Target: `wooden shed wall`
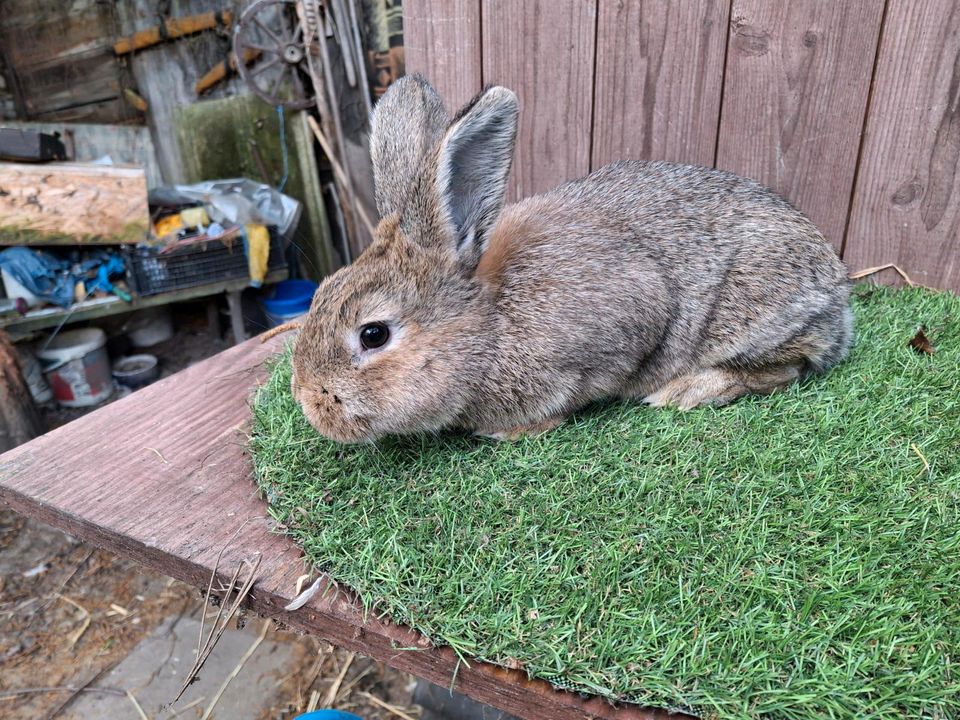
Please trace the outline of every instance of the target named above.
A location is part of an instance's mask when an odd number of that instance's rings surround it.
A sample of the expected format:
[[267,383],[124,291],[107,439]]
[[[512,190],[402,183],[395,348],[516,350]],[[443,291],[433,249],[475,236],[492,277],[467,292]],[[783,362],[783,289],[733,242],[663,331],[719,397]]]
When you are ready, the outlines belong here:
[[454,109],[487,84],[505,84],[517,92],[521,103],[521,128],[510,192],[512,199],[540,192],[619,158],[662,159],[718,167],[756,178],[783,194],[814,220],[853,270],[893,262],[922,284],[960,290],[960,180],[960,3],[955,0],[682,0],[404,0],[406,71],[425,74]]
[[115,57],[111,45],[119,30],[114,4],[93,0],[1,0],[0,5],[0,58],[4,79],[1,95],[9,99],[1,109],[5,116],[49,122],[85,122],[118,123],[138,120],[140,114],[123,99],[123,89],[133,86],[132,77],[122,61]]

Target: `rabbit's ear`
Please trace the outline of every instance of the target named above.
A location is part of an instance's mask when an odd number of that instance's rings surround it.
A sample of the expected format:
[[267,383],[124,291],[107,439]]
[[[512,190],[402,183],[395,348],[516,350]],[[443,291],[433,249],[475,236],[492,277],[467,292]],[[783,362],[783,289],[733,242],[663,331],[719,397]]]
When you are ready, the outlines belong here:
[[493,86],[483,91],[461,111],[451,124],[440,143],[437,158],[436,186],[442,211],[450,231],[458,262],[466,271],[473,271],[486,247],[489,235],[502,209],[516,139],[518,116],[518,102],[515,94],[506,88]]
[[402,211],[420,175],[427,156],[431,154],[449,122],[443,103],[433,87],[420,75],[403,76],[392,84],[376,105],[372,116],[370,146],[374,177],[376,203],[380,216],[384,217]]

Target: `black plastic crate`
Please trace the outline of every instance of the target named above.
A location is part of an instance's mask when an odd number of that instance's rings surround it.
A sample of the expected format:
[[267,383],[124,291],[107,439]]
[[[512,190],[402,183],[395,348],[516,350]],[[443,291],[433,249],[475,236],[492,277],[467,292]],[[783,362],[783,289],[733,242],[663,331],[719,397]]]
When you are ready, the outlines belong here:
[[[142,245],[124,247],[124,257],[126,264],[128,281],[133,291],[140,296],[147,296],[229,280],[249,278],[248,260],[244,251],[243,240],[239,236],[225,242],[210,240],[161,253],[162,248]],[[271,228],[268,272],[286,268],[285,248],[281,239]]]

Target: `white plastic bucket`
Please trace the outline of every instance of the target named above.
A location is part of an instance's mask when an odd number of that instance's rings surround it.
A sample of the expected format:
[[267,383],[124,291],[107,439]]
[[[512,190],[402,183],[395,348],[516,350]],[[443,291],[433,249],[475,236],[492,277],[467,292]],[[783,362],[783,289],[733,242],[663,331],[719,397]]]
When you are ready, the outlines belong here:
[[18,347],[17,351],[20,359],[24,378],[34,401],[39,404],[45,404],[53,399],[52,391],[43,375],[43,371],[34,353],[25,347]]
[[83,407],[95,405],[107,399],[114,390],[109,359],[106,349],[106,334],[98,328],[84,328],[59,333],[36,353],[39,360],[45,364],[44,373],[58,403],[66,407]]

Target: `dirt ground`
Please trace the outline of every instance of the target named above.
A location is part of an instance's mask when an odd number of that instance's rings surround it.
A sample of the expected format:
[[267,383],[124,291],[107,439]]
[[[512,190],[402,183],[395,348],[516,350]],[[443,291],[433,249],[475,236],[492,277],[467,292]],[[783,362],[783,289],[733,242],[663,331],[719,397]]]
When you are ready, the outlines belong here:
[[[411,705],[413,678],[370,660],[335,648],[317,639],[274,628],[267,630],[264,640],[274,654],[259,663],[269,669],[270,678],[260,678],[254,698],[250,678],[228,685],[218,700],[215,694],[154,712],[137,701],[156,677],[174,675],[181,683],[194,658],[155,657],[156,671],[146,680],[122,673],[130,658],[152,633],[172,631],[180,618],[199,620],[205,607],[201,591],[172,579],[144,571],[140,566],[0,507],[0,716],[9,720],[90,717],[82,708],[90,695],[122,702],[124,718],[200,718],[212,704],[211,718],[217,717],[217,707],[239,702],[245,717],[267,720],[283,720],[315,707],[334,707],[352,712],[367,720],[419,716],[420,709]],[[202,306],[175,315],[177,334],[172,340],[148,350],[159,357],[164,376],[229,346],[229,342],[209,335]],[[205,665],[200,676],[218,686],[240,667],[242,652]],[[74,420],[85,411],[48,408],[43,414],[50,428]],[[247,628],[228,632],[244,634],[234,643],[249,648],[263,626],[263,619],[247,617]],[[251,665],[257,661],[256,652],[249,658]]]

